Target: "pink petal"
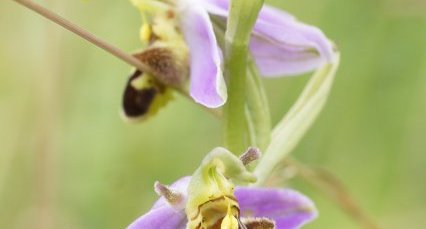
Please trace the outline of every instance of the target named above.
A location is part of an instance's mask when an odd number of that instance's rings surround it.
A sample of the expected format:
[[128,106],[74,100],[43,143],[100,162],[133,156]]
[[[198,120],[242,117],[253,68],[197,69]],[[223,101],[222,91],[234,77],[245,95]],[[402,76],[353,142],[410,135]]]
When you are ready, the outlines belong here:
[[[252,38],[250,44],[250,49],[254,57],[256,63],[262,75],[267,76],[283,76],[300,74],[311,71],[328,62],[332,62],[336,59],[332,44],[322,32],[317,28],[297,21],[293,15],[279,9],[265,5],[260,12],[259,16],[254,28]],[[204,8],[212,14],[223,17],[228,17],[229,0],[199,0]]]
[[265,217],[275,221],[277,229],[296,229],[311,221],[317,217],[317,211],[312,201],[305,196],[293,190],[264,188],[242,187],[236,187],[235,195],[239,203],[242,217]]
[[177,211],[169,206],[162,206],[151,210],[133,222],[127,229],[160,229],[158,228],[165,229],[185,229],[187,220],[186,216],[184,211]]
[[[169,205],[167,201],[162,196],[148,212],[134,221],[127,229],[184,229],[186,228],[187,220],[186,215],[184,209],[176,209]],[[178,180],[171,185],[170,188],[187,196],[187,187],[190,181],[190,177],[183,177]]]
[[209,16],[206,10],[202,7],[195,3],[194,5],[185,7],[181,12],[181,25],[185,38],[190,50],[190,94],[195,101],[210,108],[215,108],[224,104],[227,98],[227,92],[221,68],[221,52],[217,42]]

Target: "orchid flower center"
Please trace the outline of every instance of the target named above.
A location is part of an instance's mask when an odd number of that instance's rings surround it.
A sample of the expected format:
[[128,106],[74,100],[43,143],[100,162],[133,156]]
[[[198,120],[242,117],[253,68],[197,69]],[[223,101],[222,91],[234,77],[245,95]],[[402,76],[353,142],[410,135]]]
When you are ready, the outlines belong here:
[[180,22],[179,11],[177,5],[182,1],[169,1],[147,0],[132,0],[133,4],[138,8],[141,14],[142,24],[140,31],[140,35],[141,41],[150,47],[154,46],[163,47],[168,47],[173,50],[175,54],[180,56],[177,58],[186,59],[188,55],[188,49],[180,28]]
[[245,165],[258,158],[259,154],[257,150],[250,149],[240,159],[225,149],[221,148],[217,148],[205,157],[201,165],[193,175],[190,183],[188,187],[188,201],[186,207],[186,212],[188,220],[187,229],[239,229],[241,224],[240,219],[240,210],[239,205],[234,194],[234,182],[240,182],[247,183],[254,182],[256,179],[253,174],[246,169]]

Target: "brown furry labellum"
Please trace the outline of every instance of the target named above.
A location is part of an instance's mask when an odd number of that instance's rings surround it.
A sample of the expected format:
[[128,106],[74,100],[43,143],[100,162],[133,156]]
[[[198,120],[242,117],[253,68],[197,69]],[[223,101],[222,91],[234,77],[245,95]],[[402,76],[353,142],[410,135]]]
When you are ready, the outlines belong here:
[[186,72],[184,66],[177,59],[173,51],[165,47],[152,47],[147,49],[142,52],[134,54],[135,57],[149,67],[149,73],[160,82],[167,86],[178,88],[182,86],[185,82],[186,78]]
[[142,71],[136,70],[130,77],[128,81],[124,92],[123,99],[123,110],[126,117],[131,118],[137,118],[143,116],[147,114],[156,96],[164,90],[163,88],[159,87],[152,87],[141,89],[134,88],[131,84],[133,80],[135,80],[139,77],[143,77]]

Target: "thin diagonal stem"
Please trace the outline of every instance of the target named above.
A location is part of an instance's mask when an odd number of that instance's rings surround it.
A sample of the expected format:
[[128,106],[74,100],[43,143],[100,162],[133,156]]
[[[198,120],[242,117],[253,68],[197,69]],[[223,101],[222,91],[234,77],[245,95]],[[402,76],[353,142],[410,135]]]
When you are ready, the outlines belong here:
[[128,54],[115,46],[97,37],[86,30],[78,26],[57,14],[38,4],[32,1],[28,0],[12,0],[36,12],[46,18],[52,21],[75,34],[106,51],[127,63],[131,65],[144,72],[149,72],[148,67],[130,54]]

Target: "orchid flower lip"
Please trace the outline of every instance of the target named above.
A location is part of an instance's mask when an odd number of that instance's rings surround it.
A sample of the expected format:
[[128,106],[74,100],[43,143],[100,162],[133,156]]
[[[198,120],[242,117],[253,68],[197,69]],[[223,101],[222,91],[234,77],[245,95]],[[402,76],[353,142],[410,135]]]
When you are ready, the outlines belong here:
[[[189,49],[190,67],[190,89],[189,94],[196,102],[210,108],[216,108],[222,106],[227,99],[227,92],[225,82],[223,78],[222,68],[222,60],[221,51],[217,43],[212,24],[209,17],[208,13],[201,5],[198,1],[190,0],[162,1],[161,3],[168,6],[180,16],[178,18],[180,30],[184,36]],[[152,0],[131,0],[142,12],[146,7],[144,3],[148,2],[148,4],[157,9],[162,8],[164,11],[169,10],[165,7],[160,7],[156,4],[152,4]]]

